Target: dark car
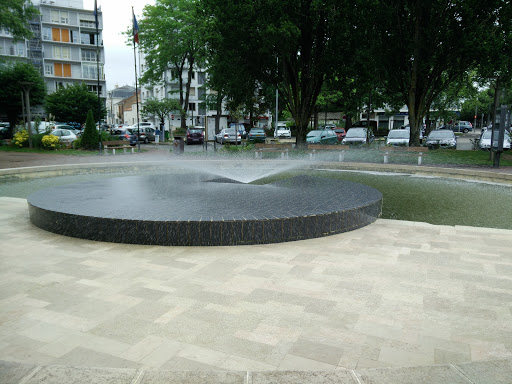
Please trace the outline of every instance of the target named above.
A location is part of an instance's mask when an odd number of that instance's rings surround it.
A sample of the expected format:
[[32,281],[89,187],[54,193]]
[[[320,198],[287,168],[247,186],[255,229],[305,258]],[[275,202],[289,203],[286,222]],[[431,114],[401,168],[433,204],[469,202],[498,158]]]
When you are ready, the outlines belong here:
[[452,130],[446,129],[439,129],[437,130],[431,131],[426,140],[426,144],[429,149],[442,148],[456,149],[457,140],[455,135]]
[[248,141],[251,142],[265,142],[266,136],[264,129],[258,128],[253,128],[249,131],[248,136]]
[[137,143],[137,135],[133,133],[131,129],[125,128],[114,128],[111,134],[113,140],[129,140],[130,145],[135,146]]
[[196,143],[203,144],[204,138],[204,130],[200,128],[188,128],[186,132],[186,142],[187,144],[191,144]]
[[342,140],[342,144],[346,145],[365,144],[369,144],[373,142],[374,138],[373,132],[367,128],[357,127],[353,127],[348,130],[346,135],[344,139]]
[[460,132],[467,133],[473,130],[472,125],[469,121],[461,121],[452,125],[448,125],[448,128],[452,130],[454,132]]
[[314,130],[307,133],[306,140],[307,144],[338,144],[338,139],[336,133],[331,129],[322,129],[320,130]]

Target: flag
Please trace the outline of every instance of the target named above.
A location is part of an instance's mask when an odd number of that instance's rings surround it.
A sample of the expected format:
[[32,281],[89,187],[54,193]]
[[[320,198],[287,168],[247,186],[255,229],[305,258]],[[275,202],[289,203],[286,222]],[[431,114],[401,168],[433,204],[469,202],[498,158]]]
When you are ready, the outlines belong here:
[[97,0],[95,0],[94,5],[94,13],[93,11],[95,18],[95,23],[97,29],[99,25],[98,23],[98,19],[97,4]]
[[139,29],[137,21],[134,12],[133,15],[133,27],[134,43],[139,43]]

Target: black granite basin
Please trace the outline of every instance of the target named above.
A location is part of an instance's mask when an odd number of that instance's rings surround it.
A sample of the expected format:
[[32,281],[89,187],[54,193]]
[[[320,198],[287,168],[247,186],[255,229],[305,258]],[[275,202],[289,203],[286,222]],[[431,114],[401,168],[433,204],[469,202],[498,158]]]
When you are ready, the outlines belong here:
[[71,184],[35,192],[28,197],[30,219],[33,224],[45,230],[63,235],[92,240],[133,244],[176,245],[237,245],[284,242],[319,237],[349,231],[372,223],[381,213],[382,194],[373,188],[357,183],[313,176],[299,176],[264,185],[245,184],[201,174],[184,175],[154,175],[121,177],[94,182]]

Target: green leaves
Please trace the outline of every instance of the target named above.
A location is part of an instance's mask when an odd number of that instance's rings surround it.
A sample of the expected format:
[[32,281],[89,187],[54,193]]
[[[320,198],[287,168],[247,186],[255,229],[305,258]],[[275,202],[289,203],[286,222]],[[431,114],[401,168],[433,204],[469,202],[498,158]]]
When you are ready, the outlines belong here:
[[85,123],[88,110],[93,111],[94,121],[98,121],[105,116],[106,112],[103,102],[101,108],[98,112],[98,101],[97,94],[89,91],[87,85],[83,83],[76,83],[63,87],[47,96],[45,108],[47,112],[55,117],[56,121],[69,122],[76,122],[81,124]]
[[26,38],[30,38],[32,35],[27,23],[39,14],[38,10],[33,6],[30,0],[0,0],[0,28],[7,28],[17,41]]

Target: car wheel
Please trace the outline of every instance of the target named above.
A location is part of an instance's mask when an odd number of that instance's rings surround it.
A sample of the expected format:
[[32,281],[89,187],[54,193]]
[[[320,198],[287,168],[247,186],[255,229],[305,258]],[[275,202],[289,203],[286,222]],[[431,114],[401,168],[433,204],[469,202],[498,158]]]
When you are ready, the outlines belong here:
[[149,143],[149,139],[147,137],[144,139],[144,143],[147,144]]
[[466,127],[463,131],[463,133],[468,133],[469,131]]

